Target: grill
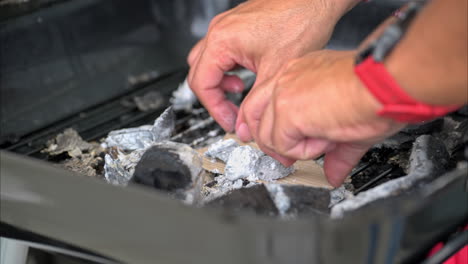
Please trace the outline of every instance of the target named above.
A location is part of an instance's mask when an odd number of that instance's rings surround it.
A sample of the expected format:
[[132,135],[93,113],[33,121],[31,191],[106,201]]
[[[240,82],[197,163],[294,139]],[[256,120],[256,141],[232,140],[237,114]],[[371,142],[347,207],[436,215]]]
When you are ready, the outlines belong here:
[[[213,216],[202,209],[194,209],[182,221],[169,213],[179,210],[180,204],[166,200],[126,197],[136,203],[157,208],[169,207],[167,220],[176,224],[161,227],[159,212],[126,208],[136,219],[152,219],[155,224],[135,221],[130,225],[143,227],[126,237],[133,241],[145,240],[158,245],[159,252],[171,252],[183,248],[190,252],[188,259],[194,262],[311,263],[343,263],[352,259],[360,263],[410,263],[422,260],[435,242],[446,240],[468,221],[468,211],[462,201],[466,201],[468,188],[465,150],[468,139],[467,108],[443,119],[410,127],[369,151],[350,175],[347,190],[356,196],[384,190],[382,186],[408,175],[411,154],[420,151],[435,165],[428,171],[434,177],[414,180],[409,188],[390,189],[391,195],[373,198],[369,201],[357,200],[352,204],[346,196],[338,197],[334,203],[343,205],[344,215],[331,219],[327,201],[320,200],[330,196],[330,192],[307,187],[285,187],[284,191],[291,198],[297,219],[279,219],[270,216],[276,207],[263,201],[270,192],[259,187],[251,190],[243,188],[232,197],[225,197],[223,209],[212,209],[220,213]],[[2,131],[1,135],[2,165],[11,179],[32,180],[26,176],[17,174],[9,152],[59,165],[70,158],[67,154],[51,156],[42,151],[49,141],[68,128],[73,128],[87,142],[98,142],[113,130],[150,124],[169,106],[172,93],[186,76],[185,54],[198,37],[187,30],[200,13],[207,21],[211,17],[206,8],[210,1],[186,1],[182,6],[162,1],[143,1],[131,4],[127,1],[65,1],[47,2],[47,8],[37,10],[36,6],[20,17],[3,21],[6,30],[1,33],[6,45],[2,49],[2,76],[13,76],[2,81]],[[13,237],[26,230],[45,235],[44,240],[63,248],[71,245],[94,252],[129,263],[162,260],[153,248],[140,250],[87,248],[83,240],[74,241],[54,230],[44,233],[40,228],[14,222],[16,214],[5,209],[7,217],[2,219],[2,235]],[[339,24],[329,47],[342,49],[354,46],[383,18],[400,5],[402,1],[390,1],[386,3],[370,3],[351,12]],[[194,148],[205,147],[225,134],[201,105],[196,104],[192,111],[176,111],[176,128],[170,140],[187,144]],[[45,36],[53,46],[63,43],[63,54],[33,50],[29,53],[12,56],[7,53],[32,48],[28,40]],[[67,79],[73,89],[84,89],[69,97],[65,88],[47,98],[47,89],[66,84],[66,70],[60,68],[60,60],[65,60],[79,77]],[[39,83],[42,90],[35,92],[30,76],[19,74],[29,71],[46,72]],[[197,249],[242,252],[227,260],[220,254],[197,254]],[[183,232],[191,233],[194,237],[207,237],[204,246],[185,240]],[[104,188],[102,194],[108,202],[125,199]],[[204,218],[208,214],[213,230],[203,230],[204,224],[193,219]],[[73,193],[60,178],[49,184]],[[103,224],[99,229],[111,239],[114,227]],[[238,1],[219,1],[225,4],[210,4],[221,9],[234,5]],[[240,233],[238,238],[229,237],[225,244],[223,234],[236,232]],[[176,263],[185,262],[174,254],[166,257]],[[162,242],[161,234],[169,234],[174,241]],[[144,106],[140,101],[150,97],[154,105]],[[96,170],[99,177],[103,176],[103,163],[99,163]],[[98,201],[93,205],[87,202],[89,208],[106,207]],[[108,208],[110,212],[120,216],[121,208]],[[413,149],[417,140],[421,141],[422,150]],[[38,169],[45,180],[49,174],[47,170]],[[76,187],[101,188],[94,183]],[[13,89],[19,89],[24,97],[13,94]],[[19,160],[28,168],[31,160]],[[51,200],[48,191],[40,194]],[[241,211],[233,210],[240,204],[244,206]],[[183,228],[193,224],[195,231]],[[296,245],[295,252],[291,251],[290,243]],[[95,29],[84,21],[93,21]],[[112,222],[102,214],[103,222]],[[250,207],[254,208],[254,216],[248,212]],[[184,18],[177,16],[181,12],[186,12]],[[37,55],[33,62],[27,59]],[[135,19],[135,12],[142,15]],[[207,181],[208,188],[214,181]],[[253,207],[252,198],[258,203]],[[36,112],[44,108],[42,115]]]

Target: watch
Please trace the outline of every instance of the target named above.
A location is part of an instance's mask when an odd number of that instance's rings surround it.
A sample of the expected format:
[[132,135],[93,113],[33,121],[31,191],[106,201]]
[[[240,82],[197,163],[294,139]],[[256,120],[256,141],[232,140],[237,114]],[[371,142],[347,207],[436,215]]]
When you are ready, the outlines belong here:
[[433,119],[445,115],[450,112],[457,110],[461,106],[440,106],[432,105],[420,102],[410,96],[406,92],[386,69],[383,61],[388,56],[407,30],[412,21],[423,7],[426,1],[413,1],[408,4],[407,8],[396,13],[396,21],[387,27],[381,35],[376,40],[372,42],[359,53],[356,58],[355,72],[362,82],[378,101],[382,104],[382,108],[376,113],[380,116],[390,118],[398,122],[411,123],[416,123]]

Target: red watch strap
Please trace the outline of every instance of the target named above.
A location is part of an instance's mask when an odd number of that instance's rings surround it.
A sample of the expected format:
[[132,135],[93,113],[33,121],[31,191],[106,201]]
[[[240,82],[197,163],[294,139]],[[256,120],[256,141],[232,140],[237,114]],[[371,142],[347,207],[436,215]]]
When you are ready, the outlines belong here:
[[355,66],[355,72],[368,89],[383,106],[378,112],[377,114],[381,116],[390,118],[399,122],[410,123],[416,123],[433,119],[445,115],[450,112],[457,110],[461,106],[436,106],[423,103],[417,101],[411,97],[403,90],[392,76],[387,71],[384,64],[379,62],[376,62],[372,56],[369,56],[362,62]]

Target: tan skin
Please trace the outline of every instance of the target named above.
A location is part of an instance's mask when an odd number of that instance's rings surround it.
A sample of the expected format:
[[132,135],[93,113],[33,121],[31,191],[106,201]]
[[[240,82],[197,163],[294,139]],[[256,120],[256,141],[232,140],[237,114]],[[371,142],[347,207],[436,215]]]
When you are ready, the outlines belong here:
[[[240,137],[245,140],[254,139],[265,152],[276,158],[284,164],[289,165],[296,160],[308,160],[325,153],[324,169],[329,182],[334,186],[339,186],[364,154],[372,145],[397,132],[406,125],[375,115],[381,105],[367,90],[353,72],[355,52],[329,51],[325,50],[296,54],[286,61],[278,59],[277,64],[281,64],[277,70],[265,73],[268,77],[257,83],[253,94],[247,102],[243,102],[237,121],[236,129]],[[468,102],[467,74],[467,0],[434,0],[420,13],[399,45],[385,62],[389,71],[407,92],[416,99],[433,104],[464,104]],[[206,100],[202,84],[191,82],[192,87],[210,112],[216,112]],[[191,74],[196,76],[201,71],[191,68]]]

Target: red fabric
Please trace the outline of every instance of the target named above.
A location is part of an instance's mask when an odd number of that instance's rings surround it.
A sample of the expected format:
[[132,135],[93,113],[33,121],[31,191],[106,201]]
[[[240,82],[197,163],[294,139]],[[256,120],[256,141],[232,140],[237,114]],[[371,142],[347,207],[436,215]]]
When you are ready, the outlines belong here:
[[355,72],[368,89],[383,106],[378,112],[378,115],[390,118],[397,121],[407,123],[417,123],[433,119],[445,115],[450,112],[457,110],[461,106],[438,106],[430,105],[417,101],[411,97],[405,92],[388,72],[383,64],[375,61],[373,57],[371,55],[355,67]]
[[[468,245],[464,247],[443,263],[444,264],[468,264]],[[433,255],[437,252],[444,246],[443,243],[438,243],[437,245],[432,248],[428,256],[429,257]]]
[[[442,264],[468,264],[468,245],[466,245],[447,260]],[[442,243],[437,243],[431,250],[428,255],[428,257],[429,257],[433,255],[443,248],[444,244]],[[466,226],[465,226],[464,230],[468,230],[468,225]]]

